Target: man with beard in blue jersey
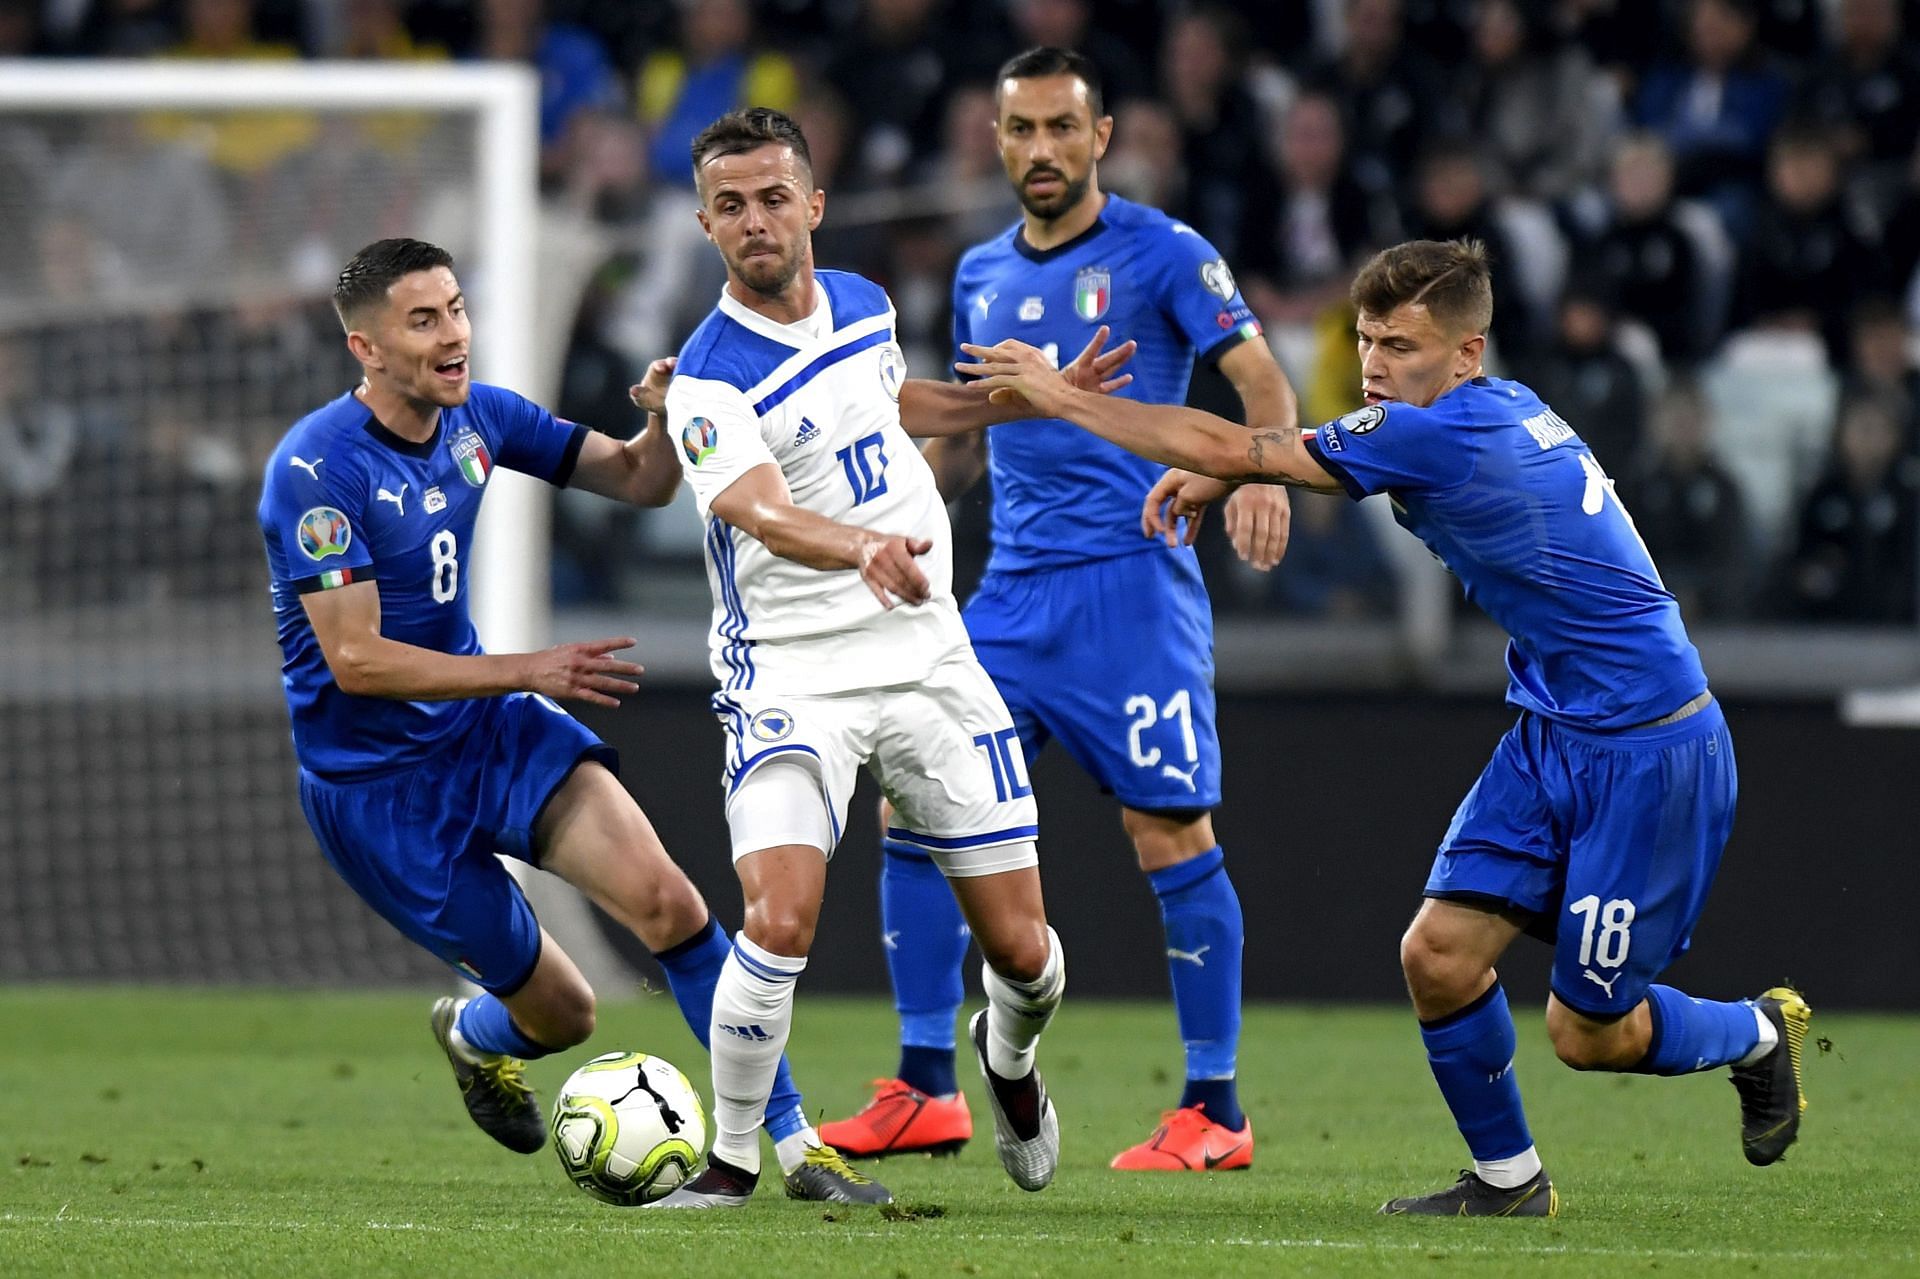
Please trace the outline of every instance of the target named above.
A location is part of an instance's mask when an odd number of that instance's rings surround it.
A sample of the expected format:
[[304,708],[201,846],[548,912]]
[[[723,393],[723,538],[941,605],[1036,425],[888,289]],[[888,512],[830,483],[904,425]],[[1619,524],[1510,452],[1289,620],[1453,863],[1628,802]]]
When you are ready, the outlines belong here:
[[[613,655],[634,645],[630,637],[558,645],[533,654],[483,653],[468,612],[467,585],[476,515],[496,465],[646,507],[670,502],[682,473],[662,414],[672,361],[656,361],[632,398],[650,413],[646,428],[626,442],[563,421],[508,390],[470,382],[467,306],[446,251],[414,239],[369,244],[340,273],[332,298],[364,380],[295,424],[269,460],[258,514],[267,549],[303,810],[329,863],[375,911],[484,992],[435,1002],[430,1022],[476,1124],[510,1150],[528,1154],[544,1144],[545,1124],[522,1063],[583,1042],[595,1028],[595,996],[570,958],[544,931],[496,853],[543,867],[577,887],[648,945],[695,1036],[707,1043],[714,991],[732,944],[616,776],[616,754],[550,699],[612,706],[636,689],[641,667]],[[819,1143],[782,1059],[766,1117],[792,1198],[840,1201],[885,1199],[885,1192]]]
[[[1480,365],[1493,304],[1486,249],[1475,241],[1411,241],[1378,254],[1352,285],[1366,406],[1313,431],[1240,426],[1189,409],[1082,400],[1031,346],[972,347],[962,370],[984,378],[993,395],[1069,421],[1145,457],[1236,483],[1275,483],[1360,496],[1389,493],[1398,519],[1457,575],[1470,598],[1509,633],[1507,701],[1522,711],[1443,836],[1420,909],[1401,943],[1401,961],[1433,1073],[1474,1159],[1452,1187],[1386,1202],[1384,1214],[1553,1217],[1560,1202],[1530,1137],[1512,1066],[1516,1031],[1494,965],[1523,930],[1552,941],[1555,957],[1545,1022],[1557,1055],[1574,1069],[1681,1075],[1728,1065],[1741,1102],[1743,1154],[1755,1166],[1775,1163],[1796,1138],[1802,1109],[1801,1052],[1811,1013],[1799,993],[1780,985],[1751,1000],[1714,1003],[1655,982],[1687,948],[1732,825],[1738,783],[1729,732],[1679,614],[1611,482],[1578,434],[1522,384],[1486,376]],[[1171,539],[1186,503],[1177,494],[1153,529]]]
[[[1114,1157],[1113,1168],[1174,1171],[1248,1168],[1254,1139],[1235,1090],[1242,976],[1243,918],[1210,817],[1221,798],[1209,602],[1193,551],[1143,539],[1141,518],[1176,491],[1184,496],[1190,525],[1231,486],[1158,468],[1060,422],[1034,422],[934,441],[927,454],[949,499],[991,470],[994,546],[986,577],[964,611],[973,647],[1012,712],[1026,761],[1054,739],[1121,804],[1123,825],[1162,910],[1168,966],[1186,1062],[1184,1091],[1146,1140]],[[997,76],[997,144],[1024,211],[1021,222],[962,257],[953,288],[955,344],[1019,338],[1045,350],[1056,365],[1108,325],[1117,342],[1137,341],[1126,397],[1184,402],[1196,358],[1216,364],[1238,393],[1251,421],[1292,423],[1296,400],[1219,253],[1188,225],[1101,190],[1096,167],[1112,135],[1096,67],[1075,52],[1043,47],[1015,56]],[[902,1032],[898,1072],[856,1116],[822,1127],[827,1140],[853,1156],[955,1150],[971,1136],[971,1115],[955,1084],[954,1043],[967,933],[929,850],[883,820],[882,927]],[[1264,571],[1283,555],[1290,513],[1282,490],[1251,485],[1226,501],[1226,527],[1241,557]]]

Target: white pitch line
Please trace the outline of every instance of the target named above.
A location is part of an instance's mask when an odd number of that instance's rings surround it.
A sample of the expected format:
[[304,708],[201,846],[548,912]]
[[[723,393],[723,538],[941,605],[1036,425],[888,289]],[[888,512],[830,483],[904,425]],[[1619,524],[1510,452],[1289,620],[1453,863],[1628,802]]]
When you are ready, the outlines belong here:
[[[1827,1251],[1688,1248],[1614,1248],[1579,1245],[1489,1245],[1436,1237],[1428,1240],[1333,1240],[1321,1238],[1259,1238],[1240,1236],[1215,1239],[1168,1239],[1163,1242],[1184,1247],[1202,1246],[1396,1253],[1417,1251],[1505,1256],[1557,1256],[1726,1261],[1856,1261],[1862,1254]],[[360,1224],[306,1220],[276,1221],[141,1217],[87,1217],[65,1214],[65,1208],[52,1217],[0,1212],[0,1225],[80,1226],[124,1229],[300,1231],[304,1230],[448,1233],[650,1234],[648,1230],[624,1223],[544,1222],[503,1223],[494,1221],[452,1224],[368,1221]],[[822,1235],[862,1239],[899,1239],[910,1234],[910,1222],[880,1230],[835,1227]],[[724,1234],[757,1233],[766,1223],[704,1217],[702,1231]],[[1101,1239],[1036,1232],[1019,1236],[1024,1241],[1068,1243],[1077,1246],[1108,1242]],[[1007,1242],[1007,1234],[947,1231],[937,1237],[948,1240]],[[1886,1255],[1882,1260],[1912,1262],[1915,1252]],[[1152,1246],[1160,1241],[1136,1234],[1129,1244]]]

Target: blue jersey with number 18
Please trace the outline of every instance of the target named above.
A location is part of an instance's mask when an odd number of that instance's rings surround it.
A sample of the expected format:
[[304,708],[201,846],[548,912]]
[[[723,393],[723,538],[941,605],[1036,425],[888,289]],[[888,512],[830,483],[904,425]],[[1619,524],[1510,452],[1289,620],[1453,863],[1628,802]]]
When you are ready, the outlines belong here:
[[466,404],[442,410],[434,437],[416,444],[390,431],[350,392],[305,417],[288,432],[267,464],[258,518],[266,546],[296,756],[305,769],[329,781],[367,777],[411,766],[443,749],[471,723],[477,703],[469,700],[414,702],[346,694],[335,682],[301,603],[301,595],[367,581],[378,582],[381,635],[391,640],[456,655],[482,651],[469,615],[466,590],[475,518],[495,463],[563,486],[570,476],[587,430],[558,419],[511,391],[475,383]]
[[1394,500],[1396,517],[1456,574],[1469,597],[1508,632],[1509,703],[1576,727],[1610,730],[1640,724],[1674,711],[1708,686],[1678,610],[1607,476],[1576,432],[1522,383],[1483,377],[1464,383],[1425,408],[1397,402],[1365,407],[1306,435],[1307,449],[1357,498],[1384,491]]

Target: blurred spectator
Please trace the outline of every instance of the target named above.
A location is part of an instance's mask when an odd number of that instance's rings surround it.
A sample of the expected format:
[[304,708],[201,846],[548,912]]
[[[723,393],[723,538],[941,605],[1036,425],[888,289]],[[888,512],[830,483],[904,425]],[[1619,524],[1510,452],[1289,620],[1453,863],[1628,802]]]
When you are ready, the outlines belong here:
[[1177,16],[1168,29],[1161,64],[1162,98],[1171,108],[1181,134],[1181,157],[1186,176],[1186,199],[1174,210],[1232,262],[1240,257],[1239,237],[1249,199],[1258,199],[1270,180],[1260,108],[1241,82],[1245,36],[1239,20],[1223,9],[1200,9]]
[[1646,394],[1640,374],[1617,346],[1616,313],[1607,289],[1597,281],[1577,279],[1561,295],[1553,344],[1524,367],[1519,377],[1579,433],[1609,474],[1626,477],[1639,468],[1645,430]]
[[1489,165],[1492,187],[1500,195],[1521,195],[1548,202],[1559,201],[1596,178],[1604,165],[1607,137],[1617,126],[1617,97],[1578,46],[1560,41],[1541,0],[1481,0],[1473,28],[1472,53],[1460,85],[1469,112],[1471,132]]
[[548,183],[560,181],[565,162],[564,136],[575,115],[590,109],[615,110],[622,101],[621,85],[606,50],[589,30],[569,24],[547,21],[543,0],[481,0],[481,26],[476,52],[483,59],[529,62],[540,75],[540,110],[541,174]]
[[1706,270],[1694,242],[1679,220],[1673,196],[1673,171],[1670,154],[1657,136],[1631,134],[1616,145],[1609,176],[1610,207],[1606,223],[1576,254],[1598,276],[1623,313],[1648,326],[1657,337],[1662,355],[1669,361],[1691,362],[1705,352],[1710,336],[1700,302],[1707,293]]
[[1817,121],[1833,130],[1844,160],[1863,164],[1863,177],[1881,211],[1899,197],[1900,178],[1920,133],[1920,56],[1905,43],[1900,0],[1839,0],[1836,46],[1816,64],[1800,89],[1795,115]]
[[41,17],[38,0],[0,0],[0,58],[23,57],[46,52],[42,39]]
[[1365,189],[1399,193],[1417,158],[1429,129],[1444,134],[1459,133],[1460,116],[1446,92],[1446,76],[1428,56],[1405,41],[1401,0],[1345,0],[1345,43],[1336,59],[1319,64],[1308,73],[1305,83],[1331,94],[1341,106],[1354,175]]
[[1847,318],[1856,295],[1878,270],[1877,255],[1868,233],[1858,228],[1842,202],[1840,159],[1824,131],[1817,127],[1787,126],[1776,135],[1769,152],[1766,197],[1759,208],[1751,238],[1741,255],[1736,310],[1746,324],[1819,333],[1826,345],[1830,364],[1837,368],[1846,361]]
[[798,96],[797,74],[791,60],[779,53],[757,49],[753,15],[746,0],[690,0],[681,7],[680,48],[657,50],[646,59],[639,74],[636,94],[640,115],[650,135],[649,156],[653,171],[666,181],[685,187],[693,186],[689,155],[693,137],[726,112],[752,105],[790,111]]
[[1612,81],[1623,102],[1632,100],[1644,75],[1666,54],[1667,24],[1648,14],[1648,0],[1561,0],[1558,22],[1572,44],[1584,50],[1599,69]]
[[1015,52],[1033,47],[1048,46],[1073,50],[1091,59],[1100,73],[1105,103],[1110,115],[1129,100],[1151,95],[1154,83],[1148,70],[1125,42],[1093,24],[1093,0],[1006,0],[1013,31]]
[[[319,133],[319,121],[313,113],[292,111],[223,113],[200,118],[178,113],[155,114],[147,119],[151,136],[173,140],[203,140],[216,167],[237,183],[258,186],[271,170],[314,142]],[[185,0],[185,27],[180,40],[162,50],[159,56],[184,59],[287,61],[300,58],[300,50],[290,43],[258,41],[254,33],[254,7],[251,0]]]
[[1664,581],[1689,616],[1722,618],[1740,615],[1748,604],[1752,571],[1751,533],[1742,492],[1714,455],[1715,420],[1711,403],[1696,384],[1683,378],[1669,385],[1655,416],[1658,453],[1648,465],[1628,473],[1621,496]]
[[216,278],[234,268],[228,209],[215,175],[201,152],[184,144],[151,140],[129,117],[108,115],[89,134],[90,145],[71,151],[59,166],[47,193],[39,245],[45,287],[56,296],[80,297]]
[[[555,154],[561,181],[556,196],[575,212],[604,223],[635,223],[646,215],[650,193],[647,138],[639,123],[622,111],[590,110],[576,113]],[[688,170],[691,161],[683,154],[679,169]]]
[[1324,92],[1308,89],[1295,96],[1278,129],[1278,182],[1265,199],[1249,200],[1247,225],[1239,236],[1240,254],[1236,265],[1249,305],[1270,324],[1303,324],[1330,306],[1345,307],[1351,271],[1360,259],[1397,237],[1398,222],[1389,199],[1363,190],[1346,163],[1344,131],[1337,102]]
[[[1006,228],[1019,215],[1017,201],[1003,171],[997,140],[997,106],[993,87],[982,83],[959,87],[949,98],[943,124],[943,146],[922,174],[923,183],[952,196],[956,207],[949,224],[956,243],[964,247],[990,238]],[[1120,114],[1110,150],[1102,165],[1103,188],[1114,189],[1110,175],[1117,158],[1128,153],[1126,139],[1133,127],[1126,108]],[[1161,143],[1171,152],[1177,147],[1177,137]],[[1150,99],[1142,104],[1153,108]]]
[[1787,607],[1798,616],[1828,620],[1913,623],[1915,619],[1915,563],[1920,524],[1916,522],[1916,494],[1920,492],[1920,461],[1903,454],[1899,403],[1872,396],[1855,396],[1843,402],[1834,437],[1832,461],[1801,506],[1798,543],[1786,571]]
[[953,47],[940,28],[935,0],[862,0],[859,21],[837,42],[825,76],[850,109],[856,135],[851,153],[859,181],[876,184],[892,183],[917,162],[924,162],[937,144],[946,97],[960,76],[952,62]]
[[1646,76],[1633,107],[1637,125],[1661,133],[1676,161],[1678,192],[1711,200],[1737,239],[1742,238],[1758,188],[1767,141],[1784,112],[1788,83],[1764,61],[1756,46],[1756,12],[1754,0],[1693,0],[1688,15],[1686,61],[1660,65]]
[[156,54],[174,43],[180,37],[182,0],[92,0],[66,37],[56,40],[59,52],[106,57],[143,57]]
[[[1479,149],[1463,139],[1433,143],[1420,162],[1414,204],[1404,216],[1407,237],[1441,240],[1476,239],[1487,245],[1493,270],[1512,282],[1523,270],[1518,245],[1496,215],[1485,185]],[[1490,335],[1502,360],[1522,358],[1534,345],[1540,325],[1521,288],[1505,288],[1495,309]]]
[[341,24],[335,57],[363,60],[440,60],[449,56],[446,48],[436,43],[417,41],[406,25],[402,0],[344,0],[340,12]]
[[1913,336],[1905,315],[1896,302],[1884,296],[1869,296],[1854,307],[1850,320],[1850,361],[1843,384],[1849,397],[1879,397],[1902,407],[1907,452],[1920,455],[1920,373],[1916,373],[1913,361]]
[[1119,109],[1107,156],[1099,163],[1102,189],[1162,210],[1184,207],[1188,180],[1182,159],[1181,138],[1178,122],[1169,108],[1155,99],[1139,99]]

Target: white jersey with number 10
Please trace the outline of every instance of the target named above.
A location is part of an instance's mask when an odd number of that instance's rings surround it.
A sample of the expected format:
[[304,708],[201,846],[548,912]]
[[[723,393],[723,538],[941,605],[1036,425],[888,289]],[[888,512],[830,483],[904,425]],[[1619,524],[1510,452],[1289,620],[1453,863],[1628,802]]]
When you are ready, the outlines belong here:
[[[856,274],[817,271],[818,308],[809,319],[787,326],[756,314],[726,295],[684,346],[667,397],[668,419],[705,528],[705,552],[714,608],[710,641],[712,668],[723,690],[774,689],[796,693],[823,693],[915,683],[968,640],[952,595],[951,530],[930,469],[901,426],[897,402],[905,371],[891,303],[882,289]],[[770,462],[779,466],[796,505],[842,523],[930,540],[934,548],[917,560],[932,585],[928,604],[884,609],[854,570],[821,571],[782,559],[711,513],[711,502],[748,471]]]

